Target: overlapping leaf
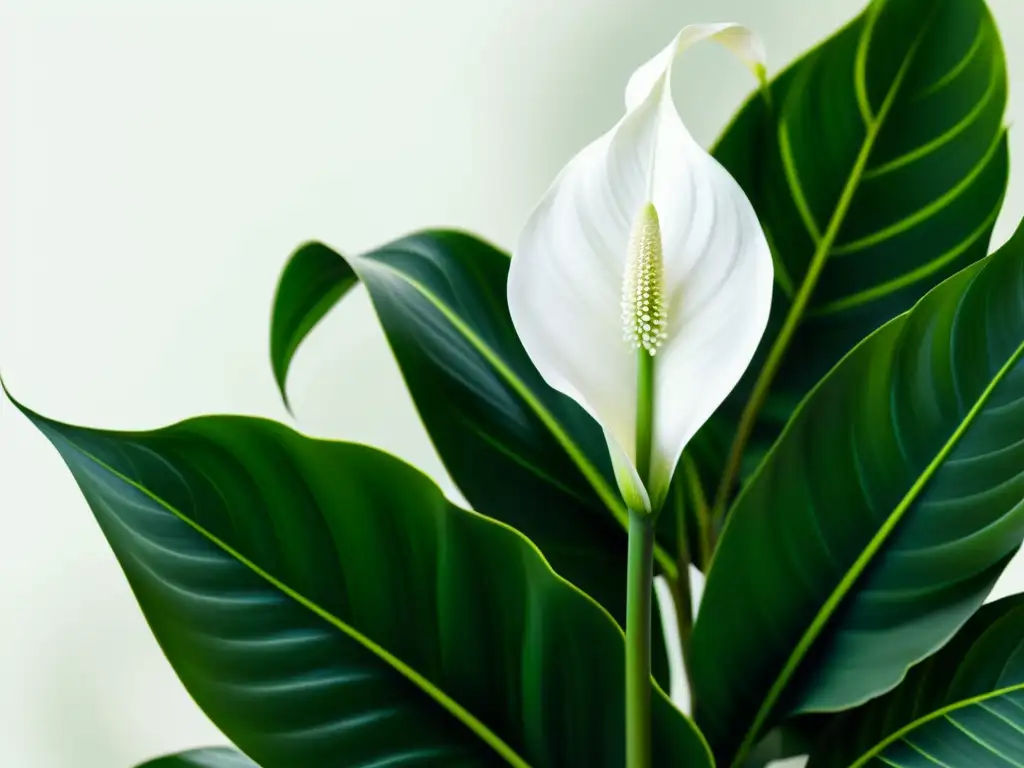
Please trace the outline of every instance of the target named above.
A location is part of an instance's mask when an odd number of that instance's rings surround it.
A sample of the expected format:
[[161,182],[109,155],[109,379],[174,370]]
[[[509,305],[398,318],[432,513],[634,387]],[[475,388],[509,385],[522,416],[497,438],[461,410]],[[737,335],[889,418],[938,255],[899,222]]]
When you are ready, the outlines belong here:
[[[624,645],[621,631],[599,605],[554,573],[533,545],[517,531],[451,505],[427,478],[390,456],[362,446],[308,439],[272,422],[238,417],[206,417],[147,433],[104,432],[61,424],[22,408],[64,457],[116,554],[157,639],[189,692],[227,736],[264,768],[392,765],[443,766],[622,766],[624,758]],[[696,729],[657,691],[653,716],[655,752],[665,765],[710,766],[708,751]]]
[[[575,403],[548,387],[527,357],[510,321],[505,295],[509,256],[466,234],[434,230],[407,237],[365,255],[343,257],[319,242],[307,244],[293,254],[281,277],[272,322],[272,360],[282,392],[290,361],[300,342],[329,308],[359,279],[365,284],[425,426],[450,474],[475,511],[512,525],[533,540],[558,572],[603,604],[621,624],[625,615],[626,514],[611,477],[606,445],[597,425]],[[672,557],[659,547],[658,560],[662,572],[675,573]],[[667,669],[662,652],[656,658],[656,675],[663,680]]]
[[900,686],[885,696],[840,717],[824,735],[807,768],[1003,768],[1024,764],[1024,596],[1016,595],[983,607],[941,652],[914,668]]
[[1024,228],[999,253],[944,282],[911,311],[893,320],[855,348],[811,393],[737,501],[711,566],[693,640],[698,721],[722,757],[745,751],[765,728],[784,713],[839,710],[865,701],[895,686],[909,667],[942,646],[977,609],[1024,534]]
[[925,292],[953,273],[985,256],[1007,183],[1008,163],[1003,117],[1007,93],[1005,58],[995,23],[983,0],[874,0],[858,18],[784,71],[770,84],[770,100],[755,94],[726,131],[714,153],[750,196],[774,249],[777,281],[772,321],[748,375],[699,436],[694,454],[709,484],[716,482],[741,412],[759,372],[805,282],[809,283],[798,327],[765,402],[744,461],[745,475],[754,469],[803,396],[851,347],[880,325],[911,307]]

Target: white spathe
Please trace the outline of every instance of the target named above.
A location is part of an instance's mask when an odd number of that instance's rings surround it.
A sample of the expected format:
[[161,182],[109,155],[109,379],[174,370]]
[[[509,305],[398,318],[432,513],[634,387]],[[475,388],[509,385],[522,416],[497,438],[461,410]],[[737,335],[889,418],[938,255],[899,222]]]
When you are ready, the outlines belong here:
[[[733,24],[686,26],[665,49],[634,72],[625,90],[626,113],[612,129],[582,150],[565,167],[528,219],[514,253],[508,281],[508,298],[512,321],[531,359],[549,385],[577,401],[603,427],[624,498],[628,505],[646,510],[660,508],[683,448],[736,384],[749,363],[767,324],[773,281],[772,257],[754,210],[738,184],[688,133],[671,98],[670,73],[677,55],[699,40],[714,39],[733,51],[762,79],[764,75],[764,47],[747,28]],[[663,288],[667,311],[667,334],[656,354],[651,468],[645,484],[636,471],[637,352],[624,337],[621,303],[630,236],[636,218],[647,203],[653,203],[660,219],[663,259]]]

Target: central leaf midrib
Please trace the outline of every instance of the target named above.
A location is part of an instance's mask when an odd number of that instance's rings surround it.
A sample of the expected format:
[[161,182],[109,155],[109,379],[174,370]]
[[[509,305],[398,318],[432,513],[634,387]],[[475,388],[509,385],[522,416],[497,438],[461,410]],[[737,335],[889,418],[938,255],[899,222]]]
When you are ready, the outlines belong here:
[[71,447],[87,459],[154,501],[228,555],[275,588],[362,646],[413,684],[467,728],[510,765],[514,768],[532,768],[508,744],[450,696],[409,665],[357,630],[268,572],[144,486],[118,471],[71,440],[65,437]]

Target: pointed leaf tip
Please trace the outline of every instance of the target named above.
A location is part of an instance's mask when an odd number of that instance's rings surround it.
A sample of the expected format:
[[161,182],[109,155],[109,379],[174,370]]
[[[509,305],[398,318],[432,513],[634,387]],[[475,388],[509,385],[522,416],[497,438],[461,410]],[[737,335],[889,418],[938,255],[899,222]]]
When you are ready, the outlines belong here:
[[321,242],[311,241],[301,245],[293,252],[281,273],[274,297],[270,333],[270,352],[272,368],[279,393],[289,414],[295,416],[286,390],[287,375],[292,361],[300,345],[320,321],[347,293],[357,283],[357,276],[342,256]]

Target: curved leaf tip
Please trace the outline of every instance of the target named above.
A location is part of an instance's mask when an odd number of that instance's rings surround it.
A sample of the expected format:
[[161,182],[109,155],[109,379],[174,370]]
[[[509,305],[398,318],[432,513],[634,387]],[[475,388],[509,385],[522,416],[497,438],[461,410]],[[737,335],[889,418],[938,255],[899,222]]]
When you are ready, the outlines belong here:
[[274,297],[270,333],[271,361],[276,383],[285,407],[292,413],[286,390],[286,379],[291,362],[299,346],[317,324],[357,281],[356,275],[344,258],[323,243],[311,241],[301,245],[292,253],[281,274]]

